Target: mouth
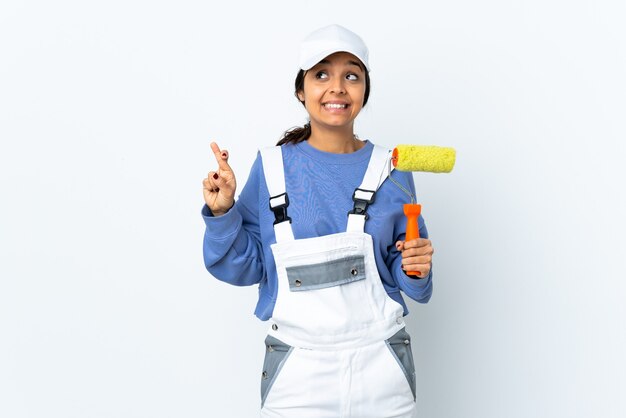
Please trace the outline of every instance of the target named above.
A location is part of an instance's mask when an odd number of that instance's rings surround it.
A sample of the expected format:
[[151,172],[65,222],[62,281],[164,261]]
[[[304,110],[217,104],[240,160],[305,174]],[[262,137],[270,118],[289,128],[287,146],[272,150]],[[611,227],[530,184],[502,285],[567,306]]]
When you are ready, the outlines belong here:
[[347,109],[349,106],[349,104],[345,103],[324,103],[323,106],[324,108],[329,109]]

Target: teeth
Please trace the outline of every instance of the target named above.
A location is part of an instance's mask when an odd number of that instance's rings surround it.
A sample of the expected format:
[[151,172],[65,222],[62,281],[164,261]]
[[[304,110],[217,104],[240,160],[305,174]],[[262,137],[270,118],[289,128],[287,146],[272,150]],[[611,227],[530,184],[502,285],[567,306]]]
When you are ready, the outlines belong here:
[[347,107],[347,104],[336,104],[328,103],[324,105],[325,107],[337,109],[342,109]]

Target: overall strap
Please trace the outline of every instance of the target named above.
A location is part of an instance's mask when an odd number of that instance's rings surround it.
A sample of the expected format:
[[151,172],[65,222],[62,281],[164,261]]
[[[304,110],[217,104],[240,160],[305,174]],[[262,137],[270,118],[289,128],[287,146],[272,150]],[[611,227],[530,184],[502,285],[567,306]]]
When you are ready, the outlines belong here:
[[287,215],[287,208],[289,205],[289,200],[286,191],[282,153],[281,146],[262,148],[260,151],[263,165],[263,169],[270,197],[269,200],[269,207],[275,216],[274,229],[277,242],[288,241],[293,241],[294,238],[291,226],[291,219]]
[[368,218],[367,211],[367,207],[375,201],[375,193],[385,180],[392,169],[390,162],[391,155],[391,151],[381,146],[375,145],[366,171],[361,185],[354,191],[353,197],[354,205],[353,209],[349,212],[347,230],[349,232],[363,232],[365,223]]

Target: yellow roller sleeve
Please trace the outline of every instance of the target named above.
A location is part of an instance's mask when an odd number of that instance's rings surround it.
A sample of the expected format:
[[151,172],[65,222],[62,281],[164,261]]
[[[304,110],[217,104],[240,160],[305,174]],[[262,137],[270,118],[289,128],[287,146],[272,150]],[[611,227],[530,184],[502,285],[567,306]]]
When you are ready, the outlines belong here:
[[392,158],[392,162],[395,168],[401,171],[443,173],[449,173],[453,168],[455,163],[456,153],[455,149],[447,147],[415,145],[398,145],[393,151]]

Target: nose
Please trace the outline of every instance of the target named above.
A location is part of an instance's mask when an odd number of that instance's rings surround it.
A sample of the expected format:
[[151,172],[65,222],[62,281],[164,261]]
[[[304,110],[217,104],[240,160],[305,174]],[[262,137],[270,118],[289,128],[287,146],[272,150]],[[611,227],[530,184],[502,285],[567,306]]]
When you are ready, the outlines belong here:
[[345,94],[346,92],[345,86],[344,83],[344,79],[341,77],[335,77],[331,85],[330,91],[331,93],[340,94]]

